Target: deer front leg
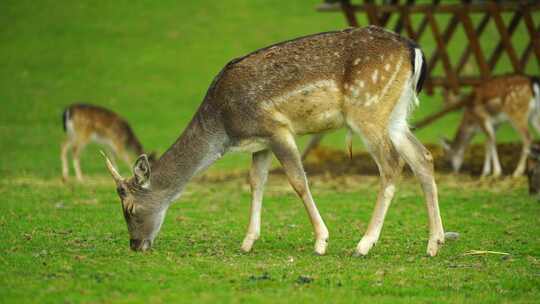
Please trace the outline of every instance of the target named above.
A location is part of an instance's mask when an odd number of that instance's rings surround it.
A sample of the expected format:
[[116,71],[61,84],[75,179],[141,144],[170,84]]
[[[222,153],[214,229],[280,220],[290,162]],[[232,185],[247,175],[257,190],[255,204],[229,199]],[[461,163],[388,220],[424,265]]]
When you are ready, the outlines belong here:
[[522,142],[522,149],[520,157],[520,159],[516,168],[514,172],[513,173],[513,177],[519,177],[523,175],[525,171],[526,167],[526,165],[527,157],[530,151],[531,140],[530,135],[528,130],[528,126],[524,126],[518,129]]
[[69,166],[67,157],[68,151],[69,150],[71,146],[71,141],[67,140],[62,143],[61,150],[62,171],[62,177],[64,181],[68,181],[67,180],[69,176]]
[[268,150],[263,150],[253,154],[252,159],[252,164],[249,176],[251,191],[251,207],[249,224],[246,235],[243,241],[241,248],[244,252],[248,252],[251,250],[254,243],[260,236],[261,211],[264,187],[267,180],[269,166],[271,162],[271,152]]
[[[112,149],[119,158],[122,159],[127,166],[130,167],[132,166],[132,162],[131,157],[129,153],[125,148],[124,146],[118,144],[110,148],[112,148]],[[135,156],[138,157],[139,155]]]
[[484,118],[482,124],[484,130],[486,134],[488,139],[487,138],[486,149],[490,150],[489,152],[491,156],[493,172],[493,177],[500,177],[502,173],[501,165],[498,157],[496,140],[494,128],[489,118]]
[[308,185],[307,180],[302,164],[300,156],[293,136],[288,130],[279,130],[271,140],[271,146],[272,150],[283,167],[290,183],[297,194],[302,199],[314,229],[316,238],[315,247],[315,252],[320,255],[324,255],[326,251],[329,234],[326,226],[314,202]]
[[115,149],[114,149],[110,147],[105,148],[107,149],[108,154],[107,154],[111,162],[115,168],[119,168],[118,167],[116,160],[116,154]]
[[371,147],[370,151],[378,166],[381,178],[380,187],[375,208],[366,232],[357,246],[355,253],[356,256],[363,256],[367,255],[369,251],[377,242],[379,238],[387,211],[390,205],[395,192],[395,187],[396,181],[402,171],[403,163],[395,150],[389,140],[379,140],[378,144],[370,141],[369,146]]
[[481,176],[484,177],[488,176],[491,172],[491,161],[492,163],[491,156],[491,149],[486,144],[485,151],[484,162]]

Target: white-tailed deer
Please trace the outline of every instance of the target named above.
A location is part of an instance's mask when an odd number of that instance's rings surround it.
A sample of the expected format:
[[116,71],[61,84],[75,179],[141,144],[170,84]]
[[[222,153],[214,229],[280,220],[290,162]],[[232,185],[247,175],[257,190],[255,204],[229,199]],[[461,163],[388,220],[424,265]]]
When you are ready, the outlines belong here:
[[[115,113],[102,107],[86,104],[74,104],[67,107],[63,113],[63,128],[66,133],[66,137],[61,146],[61,154],[63,179],[67,180],[69,173],[69,168],[67,155],[70,148],[72,152],[73,165],[77,180],[82,181],[83,177],[80,165],[80,154],[85,146],[90,142],[93,141],[106,145],[108,149],[121,158],[131,167],[131,155],[138,156],[144,153],[143,148],[141,144],[133,132],[127,121]],[[149,159],[153,160],[153,153]]]
[[443,146],[455,172],[459,171],[463,162],[464,152],[474,136],[479,130],[483,131],[487,136],[482,176],[492,175],[496,177],[500,176],[502,171],[497,152],[495,132],[497,126],[503,122],[509,121],[518,133],[523,144],[521,155],[516,168],[513,173],[514,177],[523,175],[526,167],[526,162],[531,143],[531,137],[529,131],[529,121],[540,134],[540,83],[538,79],[520,75],[506,75],[493,78],[473,88],[472,100],[465,108],[458,130],[452,142],[443,138]]
[[427,205],[430,231],[427,252],[430,256],[434,256],[445,239],[438,204],[438,198],[431,155],[413,135],[407,126],[407,117],[416,102],[416,92],[421,89],[425,68],[425,63],[421,50],[411,41],[377,27],[368,27],[310,35],[264,48],[229,62],[215,78],[198,110],[184,132],[160,159],[150,166],[145,155],[140,156],[133,168],[134,178],[123,179],[107,159],[107,166],[116,183],[130,237],[130,247],[134,250],[145,250],[150,248],[159,230],[171,201],[179,197],[187,182],[198,172],[202,171],[225,153],[231,151],[243,151],[253,153],[253,163],[249,174],[252,193],[249,225],[241,249],[248,252],[259,237],[263,192],[272,153],[276,156],[283,167],[291,185],[303,202],[315,232],[315,252],[322,255],[326,252],[329,232],[313,200],[295,141],[295,135],[315,133],[345,127],[362,137],[379,167],[381,178],[380,188],[374,212],[366,233],[356,248],[356,254],[365,255],[378,240],[386,213],[394,194],[396,181],[401,173],[404,161],[409,164],[421,183]]

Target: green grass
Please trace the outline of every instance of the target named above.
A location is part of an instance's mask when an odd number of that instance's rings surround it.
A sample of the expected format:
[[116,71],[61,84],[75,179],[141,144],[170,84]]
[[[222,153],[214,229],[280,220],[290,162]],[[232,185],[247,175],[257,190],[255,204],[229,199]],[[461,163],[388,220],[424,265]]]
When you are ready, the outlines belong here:
[[[351,254],[367,225],[375,197],[376,177],[313,178],[314,196],[331,232],[328,256],[320,257],[313,255],[313,233],[302,205],[289,188],[283,176],[271,176],[265,199],[261,237],[250,254],[241,254],[239,248],[248,219],[249,192],[244,178],[230,178],[227,182],[205,183],[198,181],[190,185],[180,203],[170,208],[162,231],[152,252],[141,254],[130,252],[126,230],[117,199],[108,176],[92,178],[87,186],[67,185],[48,179],[18,178],[0,183],[3,210],[0,220],[2,235],[0,263],[2,269],[0,297],[9,301],[64,302],[198,301],[205,302],[303,302],[323,300],[327,302],[374,301],[391,303],[402,302],[533,302],[540,294],[539,220],[540,204],[527,197],[524,182],[498,181],[497,191],[492,191],[494,184],[475,182],[463,177],[458,179],[442,178],[440,193],[442,214],[447,230],[461,232],[460,240],[446,243],[436,258],[425,258],[427,239],[427,218],[419,187],[408,178],[402,183],[386,221],[381,240],[367,258],[353,258]],[[492,250],[510,253],[509,258],[496,255],[463,256],[468,250]],[[301,276],[314,280],[308,283],[301,283]]]
[[[119,203],[96,147],[88,147],[81,163],[90,180],[86,185],[60,183],[59,145],[64,135],[60,123],[63,107],[77,100],[99,104],[119,112],[128,119],[147,148],[163,152],[174,141],[194,113],[213,77],[228,60],[270,44],[302,35],[346,27],[342,14],[319,14],[313,9],[318,0],[294,1],[256,1],[246,0],[208,1],[0,1],[0,152],[0,302],[224,302],[412,302],[534,302],[539,298],[540,281],[539,204],[526,195],[525,181],[475,182],[462,175],[456,178],[441,176],[439,181],[442,215],[447,230],[461,232],[461,240],[446,244],[437,258],[425,258],[427,220],[418,186],[406,177],[392,206],[380,242],[365,260],[349,256],[365,229],[376,197],[377,181],[370,177],[313,178],[313,194],[332,234],[328,255],[322,258],[312,255],[313,236],[305,211],[282,176],[272,176],[264,205],[263,235],[251,254],[241,254],[238,249],[248,220],[249,192],[244,178],[228,178],[225,183],[199,179],[191,184],[179,204],[172,205],[152,253],[138,254],[128,251],[128,238]],[[456,113],[417,133],[423,142],[433,142],[441,135],[452,135],[460,115]],[[229,154],[209,170],[211,176],[249,168],[249,155]],[[418,119],[441,107],[440,95],[423,96],[413,119]],[[466,256],[462,254],[472,249],[503,251],[512,254],[506,260],[496,255]],[[343,132],[334,132],[323,142],[338,149],[343,146]],[[506,126],[498,136],[503,141],[516,140],[512,130]],[[514,39],[517,44],[527,41],[524,29],[518,27]],[[539,75],[537,62],[533,61],[526,72]],[[434,50],[434,44],[421,42],[427,53]],[[499,70],[509,67],[504,60]],[[124,175],[130,169],[122,164]]]

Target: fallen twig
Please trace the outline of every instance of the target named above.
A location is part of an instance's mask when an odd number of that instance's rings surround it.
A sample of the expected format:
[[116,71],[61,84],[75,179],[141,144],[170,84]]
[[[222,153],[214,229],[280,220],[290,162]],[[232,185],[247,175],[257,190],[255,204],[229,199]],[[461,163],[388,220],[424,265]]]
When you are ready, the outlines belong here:
[[501,252],[495,251],[477,250],[471,250],[469,251],[464,253],[463,255],[483,255],[488,254],[505,255],[510,255],[510,253]]

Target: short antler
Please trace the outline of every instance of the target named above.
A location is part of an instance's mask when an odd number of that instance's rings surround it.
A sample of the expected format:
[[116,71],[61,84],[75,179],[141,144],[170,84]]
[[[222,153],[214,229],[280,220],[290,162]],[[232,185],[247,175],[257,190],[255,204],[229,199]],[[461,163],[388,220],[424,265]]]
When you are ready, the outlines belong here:
[[100,152],[105,159],[107,167],[111,175],[116,182],[119,182],[123,180],[123,178],[114,167],[110,160],[105,153],[101,150],[100,151]]

